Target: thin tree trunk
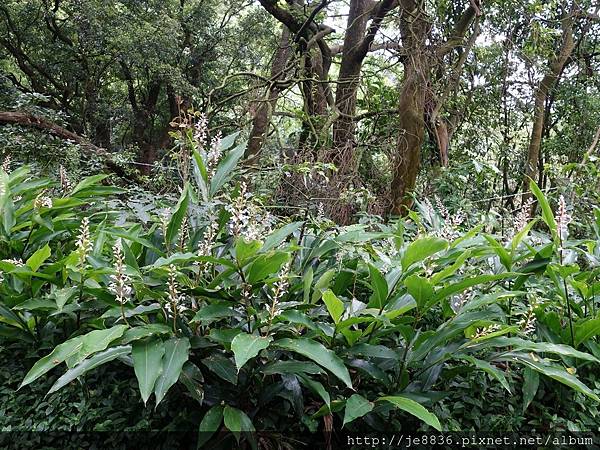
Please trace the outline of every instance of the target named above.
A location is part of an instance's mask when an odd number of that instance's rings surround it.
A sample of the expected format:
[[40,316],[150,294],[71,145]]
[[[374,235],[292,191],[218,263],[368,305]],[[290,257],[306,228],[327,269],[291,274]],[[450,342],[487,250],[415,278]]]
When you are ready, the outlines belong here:
[[245,154],[246,161],[250,164],[255,163],[259,156],[265,140],[268,131],[271,118],[276,106],[282,88],[276,83],[284,77],[284,73],[286,65],[290,57],[291,52],[290,33],[288,28],[284,25],[278,46],[275,52],[271,68],[271,82],[266,94],[266,98],[260,102],[253,119],[249,142]]
[[575,47],[575,43],[573,37],[573,11],[570,11],[562,20],[562,34],[560,50],[558,54],[549,64],[549,70],[542,79],[537,88],[534,95],[534,113],[533,124],[524,173],[524,177],[522,189],[524,193],[523,202],[531,195],[528,188],[530,179],[534,181],[537,177],[537,169],[546,117],[545,105],[549,93],[555,86],[565,65],[570,57]]

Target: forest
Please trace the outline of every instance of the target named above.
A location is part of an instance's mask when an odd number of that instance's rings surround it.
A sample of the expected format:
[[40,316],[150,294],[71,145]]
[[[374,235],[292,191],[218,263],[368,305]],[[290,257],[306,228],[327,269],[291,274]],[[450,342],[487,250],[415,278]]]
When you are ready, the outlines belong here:
[[0,10],[0,448],[21,449],[236,448],[262,450],[316,448],[599,448],[600,429],[600,1],[584,0],[2,0]]

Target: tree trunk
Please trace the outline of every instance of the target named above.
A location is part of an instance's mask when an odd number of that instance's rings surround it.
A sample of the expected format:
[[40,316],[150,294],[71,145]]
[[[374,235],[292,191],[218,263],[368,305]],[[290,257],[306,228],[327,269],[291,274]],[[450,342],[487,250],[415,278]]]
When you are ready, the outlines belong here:
[[368,0],[351,0],[347,24],[347,28],[344,38],[341,64],[338,79],[335,102],[338,116],[333,125],[333,136],[334,148],[339,151],[346,149],[353,149],[355,145],[355,124],[354,117],[356,109],[356,102],[362,64],[366,53],[363,53],[360,44],[364,37],[369,16],[367,12],[369,4]]
[[393,174],[390,193],[391,197],[390,214],[395,215],[404,215],[412,204],[411,193],[415,186],[420,163],[420,151],[424,140],[425,122],[425,98],[429,75],[429,62],[425,52],[427,33],[426,17],[424,11],[412,12],[417,11],[420,2],[416,0],[401,0],[403,11],[400,23],[403,44],[409,55],[404,62],[404,77],[399,100],[399,132],[396,157],[393,168]]
[[570,57],[575,47],[575,43],[573,37],[573,10],[562,19],[562,30],[561,46],[558,54],[549,64],[549,70],[542,79],[535,92],[534,113],[533,124],[524,173],[523,188],[523,202],[532,194],[529,192],[529,180],[535,180],[537,177],[537,168],[539,159],[543,133],[546,117],[545,105],[549,93],[555,86],[565,65]]
[[271,68],[271,72],[270,85],[267,90],[266,95],[266,99],[260,101],[254,116],[248,145],[245,152],[245,156],[247,163],[251,164],[255,163],[259,156],[268,131],[272,114],[275,109],[281,89],[277,82],[283,78],[286,65],[289,59],[291,53],[290,32],[284,24],[278,46],[275,52]]

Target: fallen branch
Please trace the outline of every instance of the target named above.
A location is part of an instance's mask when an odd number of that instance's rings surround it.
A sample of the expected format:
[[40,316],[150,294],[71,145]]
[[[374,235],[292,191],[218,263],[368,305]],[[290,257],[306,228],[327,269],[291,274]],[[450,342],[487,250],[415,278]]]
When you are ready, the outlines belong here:
[[107,150],[93,144],[83,137],[78,135],[43,117],[26,112],[18,111],[0,111],[0,125],[5,124],[10,124],[39,129],[61,139],[74,142],[80,146],[85,152],[93,154],[102,158],[107,168],[119,176],[126,179],[137,181],[138,177],[134,174],[128,173],[111,159],[111,153]]

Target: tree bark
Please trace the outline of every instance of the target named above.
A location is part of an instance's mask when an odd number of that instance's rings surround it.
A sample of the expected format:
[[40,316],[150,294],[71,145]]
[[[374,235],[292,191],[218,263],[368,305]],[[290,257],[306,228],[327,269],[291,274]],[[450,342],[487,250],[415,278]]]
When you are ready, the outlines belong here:
[[397,151],[393,169],[393,176],[391,184],[391,201],[390,214],[395,215],[405,215],[412,204],[410,194],[414,189],[420,163],[420,151],[424,140],[425,122],[425,101],[426,89],[429,78],[429,64],[425,50],[427,34],[427,26],[425,12],[418,8],[419,4],[418,0],[401,0],[403,11],[400,26],[404,47],[409,51],[409,55],[404,62],[404,78],[400,94],[399,105],[399,134],[397,142]]
[[275,52],[271,68],[271,73],[270,84],[268,88],[264,99],[260,102],[254,115],[248,145],[244,154],[247,164],[254,164],[260,155],[269,127],[273,111],[274,111],[280,94],[282,89],[277,82],[284,77],[285,67],[290,57],[291,51],[290,33],[288,28],[284,24],[278,46]]
[[549,62],[549,69],[537,87],[534,96],[534,115],[531,135],[524,172],[523,187],[523,202],[532,194],[529,192],[529,180],[535,180],[537,177],[537,169],[546,117],[545,104],[550,92],[555,86],[559,79],[565,65],[569,59],[575,47],[575,42],[573,36],[573,9],[562,18],[562,30],[561,45],[558,53],[554,59]]

